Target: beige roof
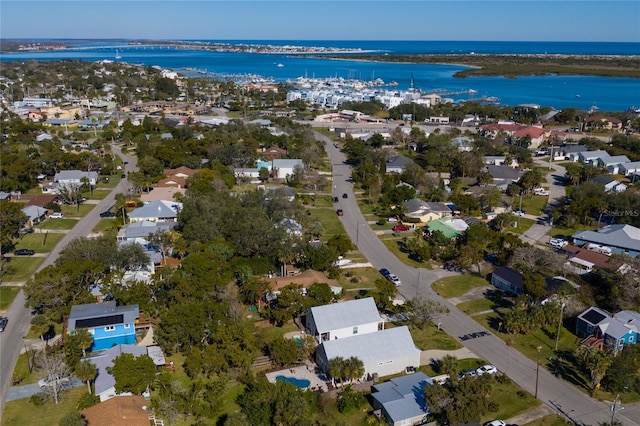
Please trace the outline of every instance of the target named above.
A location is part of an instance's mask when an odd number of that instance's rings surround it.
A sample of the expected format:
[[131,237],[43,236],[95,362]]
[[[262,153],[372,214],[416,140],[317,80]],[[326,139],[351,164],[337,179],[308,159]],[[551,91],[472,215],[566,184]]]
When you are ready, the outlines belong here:
[[185,195],[186,191],[184,188],[168,187],[157,187],[153,189],[153,190],[146,194],[142,194],[141,198],[140,198],[142,202],[149,202],[165,200],[168,201],[174,201],[174,194],[179,193]]

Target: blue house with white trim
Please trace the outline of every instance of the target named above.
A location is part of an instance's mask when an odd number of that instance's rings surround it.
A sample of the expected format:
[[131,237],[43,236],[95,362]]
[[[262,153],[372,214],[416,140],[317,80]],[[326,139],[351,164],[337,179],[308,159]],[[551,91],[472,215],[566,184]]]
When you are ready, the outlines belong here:
[[508,267],[503,266],[494,271],[491,276],[491,284],[503,291],[512,294],[519,295],[524,292],[523,277],[520,273]]
[[139,305],[117,306],[115,301],[104,302],[72,306],[68,324],[68,333],[72,335],[77,328],[86,328],[93,337],[93,343],[90,349],[92,351],[103,350],[119,344],[136,344],[135,324],[139,317]]
[[576,334],[581,337],[587,337],[583,340],[582,344],[611,350],[614,354],[623,349],[625,345],[636,344],[640,335],[640,313],[633,311],[627,310],[619,312],[613,315],[603,310],[596,307],[591,307],[578,316],[576,323]]

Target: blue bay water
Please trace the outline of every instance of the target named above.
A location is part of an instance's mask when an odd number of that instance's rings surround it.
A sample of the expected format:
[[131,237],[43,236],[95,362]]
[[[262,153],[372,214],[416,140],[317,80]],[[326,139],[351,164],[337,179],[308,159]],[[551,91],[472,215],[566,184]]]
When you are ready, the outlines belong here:
[[[121,56],[119,61],[177,69],[191,68],[217,74],[253,74],[273,78],[278,81],[292,80],[301,76],[322,78],[337,77],[371,80],[380,78],[387,83],[394,81],[398,83],[397,89],[408,89],[413,82],[414,87],[425,91],[444,90],[451,92],[466,92],[473,88],[475,95],[464,94],[451,96],[456,100],[472,99],[484,96],[499,97],[502,105],[515,105],[528,103],[557,108],[576,107],[586,109],[596,106],[602,111],[622,111],[632,106],[640,106],[640,79],[585,76],[537,76],[512,78],[496,77],[470,77],[462,79],[454,77],[455,72],[465,67],[453,65],[407,64],[314,58],[307,58],[296,55],[212,52],[197,50],[133,46],[121,41],[105,41],[77,44],[83,49],[40,52],[22,52],[0,56],[1,61],[36,59],[41,60],[78,59],[93,61],[114,60],[117,48]],[[350,48],[392,53],[507,53],[605,55],[640,55],[640,43],[511,42],[413,41],[334,41],[214,40],[234,44],[318,46]]]

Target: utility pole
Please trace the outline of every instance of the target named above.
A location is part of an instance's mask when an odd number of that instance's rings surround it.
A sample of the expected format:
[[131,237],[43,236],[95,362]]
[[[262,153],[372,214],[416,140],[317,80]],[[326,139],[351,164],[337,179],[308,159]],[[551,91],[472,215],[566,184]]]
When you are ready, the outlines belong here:
[[563,310],[565,306],[565,303],[562,303],[561,306],[560,316],[558,326],[556,340],[555,345],[555,349],[553,350],[557,351],[558,347],[559,337],[562,323],[563,317]]
[[613,403],[610,408],[612,412],[611,421],[611,425],[613,426],[614,424],[614,419],[617,407],[621,402],[619,396],[619,394],[617,394],[615,399]]
[[540,358],[540,354],[542,347],[543,346],[537,346],[537,360],[536,373],[535,392],[535,396],[534,396],[537,400],[538,394],[538,388],[539,374]]

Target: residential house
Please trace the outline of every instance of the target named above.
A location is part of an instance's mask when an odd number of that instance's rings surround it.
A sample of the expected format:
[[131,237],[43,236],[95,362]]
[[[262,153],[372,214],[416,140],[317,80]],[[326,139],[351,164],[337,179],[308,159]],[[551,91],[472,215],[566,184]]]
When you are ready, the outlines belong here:
[[473,139],[470,138],[465,136],[460,136],[451,139],[451,143],[457,148],[459,152],[469,152],[473,150],[474,148],[473,143]]
[[158,201],[154,201],[132,211],[129,215],[129,219],[131,223],[140,221],[161,222],[173,222],[177,221],[178,211],[182,209],[182,204],[178,202],[173,202],[162,200]]
[[580,337],[586,337],[580,344],[612,350],[614,356],[619,351],[623,349],[625,345],[634,344],[638,342],[640,326],[640,313],[635,311],[627,310],[619,312],[613,315],[606,311],[595,307],[591,307],[577,317],[576,326],[576,334]]
[[384,320],[380,315],[376,306],[373,298],[368,298],[360,299],[320,306],[310,308],[306,316],[306,327],[308,334],[314,336],[319,343],[332,340],[345,338],[365,334],[374,333],[380,330],[384,329]]
[[105,349],[117,344],[133,344],[136,342],[135,327],[135,323],[139,316],[139,310],[138,305],[120,306],[116,306],[116,301],[107,301],[107,302],[77,305],[72,306],[69,318],[67,332],[72,335],[76,328],[86,328],[93,337],[93,343],[90,349],[94,351]]
[[621,131],[623,126],[621,120],[615,117],[594,116],[590,116],[585,118],[584,123],[584,131],[597,131],[608,130]]
[[624,155],[620,155],[616,156],[603,157],[599,158],[597,164],[600,167],[606,168],[610,173],[618,173],[620,164],[631,162],[628,157]]
[[184,166],[179,167],[174,169],[164,169],[163,174],[168,177],[176,177],[181,178],[185,180],[193,175],[199,171],[188,167]]
[[169,232],[177,226],[177,222],[153,222],[144,220],[140,220],[126,225],[119,229],[117,236],[117,241],[122,242],[134,242],[145,246],[149,244],[148,240],[149,236],[157,232]]
[[80,186],[86,182],[95,187],[98,177],[98,173],[78,170],[62,170],[54,175],[54,182],[64,186],[69,185],[76,185]]
[[633,162],[623,163],[618,166],[618,173],[627,176],[635,175],[640,174],[640,161],[637,161]]
[[512,183],[516,182],[521,178],[522,172],[514,168],[507,166],[501,166],[489,165],[487,167],[487,171],[491,176],[493,180],[491,185],[503,191],[506,191],[507,187]]
[[427,223],[433,220],[438,219],[452,215],[452,211],[448,206],[443,203],[435,202],[426,202],[422,200],[414,198],[403,203],[405,210],[405,216],[407,217],[420,219],[421,223]]
[[612,192],[610,191],[619,192],[623,192],[628,188],[625,184],[618,181],[614,178],[610,176],[603,175],[594,177],[591,181],[595,183],[603,185],[605,192]]
[[296,191],[294,188],[286,186],[263,186],[262,188],[265,192],[265,200],[268,200],[277,195],[282,195],[290,201],[294,200],[296,195]]
[[277,146],[271,146],[262,150],[261,155],[265,158],[269,160],[280,159],[286,156],[288,151],[284,149]]
[[27,221],[25,225],[28,227],[32,227],[46,219],[47,209],[37,206],[27,206],[22,208],[22,212],[27,216]]
[[286,179],[294,174],[297,169],[304,170],[304,162],[300,159],[274,159],[270,161],[271,165],[270,171],[274,176],[276,178],[282,179]]
[[167,186],[168,187],[157,187],[153,188],[150,192],[142,194],[140,198],[141,201],[146,204],[151,202],[165,200],[175,200],[176,194],[180,194],[180,196],[184,196],[186,194],[186,190],[184,187],[180,188]]
[[433,386],[433,382],[431,378],[422,372],[418,372],[408,375],[394,378],[386,382],[373,384],[371,396],[373,400],[373,406],[374,410],[380,410],[381,416],[387,421],[389,425],[398,426],[424,424],[429,413],[428,407],[425,401],[425,389],[426,385]]
[[421,351],[415,345],[407,326],[396,327],[375,332],[355,335],[347,338],[340,338],[324,341],[316,348],[316,362],[320,370],[328,374],[331,360],[340,357],[347,359],[351,357],[356,357],[362,361],[364,366],[363,378],[372,378],[386,376],[405,372],[409,369],[417,368],[420,364],[420,357]]
[[552,154],[554,161],[561,161],[565,160],[570,159],[572,154],[580,152],[587,151],[588,149],[586,146],[577,144],[565,144],[558,147],[555,147]]
[[397,174],[403,173],[407,165],[413,162],[410,158],[400,155],[396,155],[387,158],[385,172],[388,173],[399,173]]
[[176,176],[172,176],[161,179],[157,182],[156,187],[159,188],[169,187],[176,188],[186,188],[186,179],[182,177]]
[[519,295],[524,292],[523,281],[523,276],[518,272],[508,267],[503,266],[493,272],[491,278],[491,284],[503,291],[512,294]]
[[[99,353],[86,358],[89,361],[96,366],[97,372],[94,382],[94,394],[99,397],[101,402],[106,401],[118,395],[115,389],[115,378],[109,371],[113,366],[114,359],[121,355],[126,353],[132,355],[136,358],[144,355],[148,355],[146,347],[129,344],[117,344]],[[132,395],[129,393],[125,393],[121,395]]]
[[610,254],[621,254],[632,257],[638,257],[640,254],[640,229],[627,224],[615,224],[606,226],[596,231],[582,231],[576,232],[573,236],[574,244],[578,246],[582,246],[591,244],[598,247],[606,248]]
[[551,131],[542,127],[541,124],[530,126],[524,126],[518,129],[513,133],[512,138],[517,139],[526,138],[530,139],[529,149],[536,149],[544,142],[548,139],[551,134]]
[[455,219],[451,217],[444,217],[444,218],[432,220],[427,223],[427,228],[429,232],[440,231],[446,238],[451,239],[461,237],[468,227],[467,223],[461,219]]
[[26,204],[28,206],[32,206],[45,207],[52,204],[56,204],[60,205],[62,204],[62,200],[60,196],[56,194],[43,194],[30,197]]
[[569,157],[573,161],[577,161],[585,164],[596,165],[601,158],[606,158],[610,157],[609,152],[602,150],[595,151],[585,151],[574,153]]
[[[486,165],[501,166],[508,165],[505,162],[507,158],[506,156],[483,156],[483,163]],[[508,166],[515,167],[513,168],[518,167],[518,165],[517,160],[513,159]]]
[[147,407],[149,403],[142,395],[122,395],[120,396],[115,396],[105,401],[92,406],[81,411],[81,414],[87,426],[150,426],[150,411]]
[[596,269],[605,269],[616,272],[626,273],[630,267],[622,262],[612,261],[611,257],[604,254],[598,253],[592,250],[587,249],[568,244],[561,249],[568,254],[568,259],[565,265],[568,270],[579,275],[584,275],[592,272]]

